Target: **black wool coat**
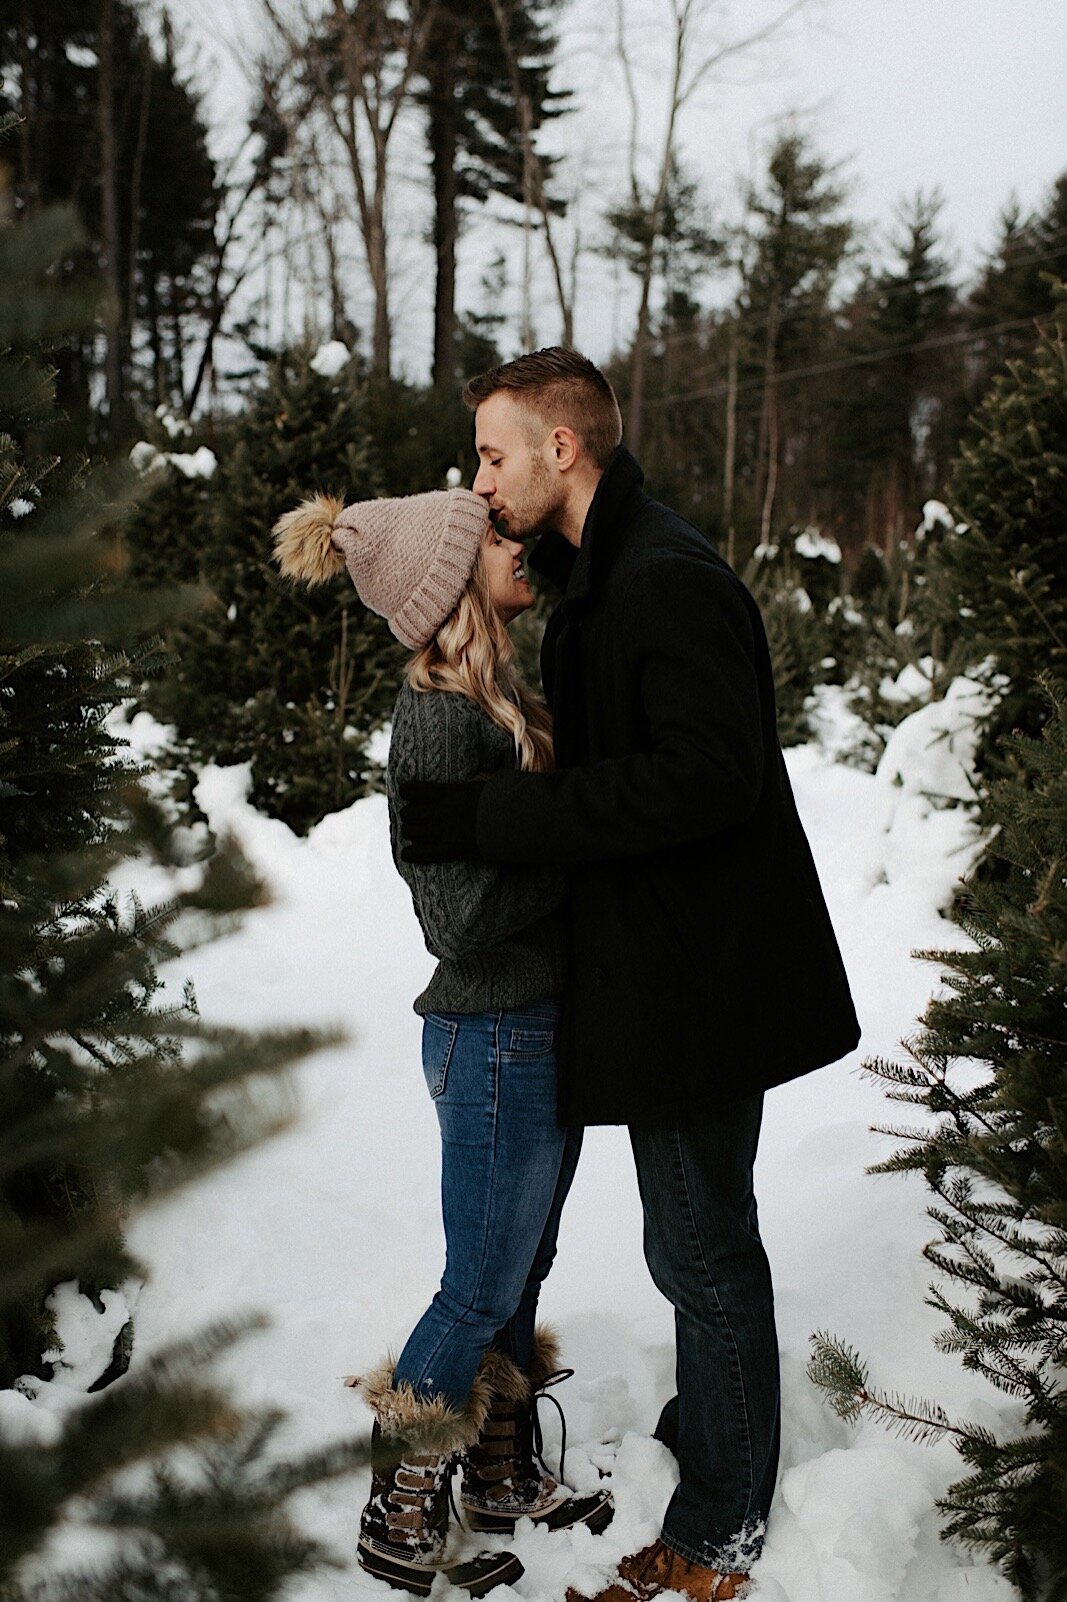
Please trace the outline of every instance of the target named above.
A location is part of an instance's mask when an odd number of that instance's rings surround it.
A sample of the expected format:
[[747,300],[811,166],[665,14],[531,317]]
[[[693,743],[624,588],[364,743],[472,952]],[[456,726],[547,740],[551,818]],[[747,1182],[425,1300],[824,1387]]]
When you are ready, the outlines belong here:
[[571,886],[568,911],[570,978],[561,1048],[560,1117],[565,1124],[654,1123],[711,1115],[722,1100],[763,1090],[835,1061],[857,1046],[859,1029],[844,967],[778,743],[770,656],[758,606],[700,530],[644,493],[640,465],[619,446],[597,486],[577,553],[558,535],[545,536],[531,554],[530,564],[566,579],[565,595],[546,625],[541,661],[543,683],[555,719],[556,772],[502,772],[488,777],[477,808],[478,849],[488,860],[567,864]]

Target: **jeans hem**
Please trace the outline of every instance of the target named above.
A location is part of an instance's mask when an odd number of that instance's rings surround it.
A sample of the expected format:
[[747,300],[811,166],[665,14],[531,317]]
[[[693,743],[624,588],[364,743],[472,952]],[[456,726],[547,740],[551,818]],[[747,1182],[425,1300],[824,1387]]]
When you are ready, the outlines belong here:
[[766,1520],[747,1520],[741,1530],[726,1541],[715,1544],[704,1542],[694,1545],[675,1537],[665,1528],[661,1534],[661,1540],[666,1547],[687,1562],[715,1570],[721,1574],[749,1571],[761,1555],[766,1531]]

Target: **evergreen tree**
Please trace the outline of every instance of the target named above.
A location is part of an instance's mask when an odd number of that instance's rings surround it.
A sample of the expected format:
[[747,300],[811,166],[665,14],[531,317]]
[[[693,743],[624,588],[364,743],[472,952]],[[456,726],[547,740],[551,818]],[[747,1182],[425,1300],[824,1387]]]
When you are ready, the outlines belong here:
[[[532,204],[535,197],[528,192],[527,167],[530,152],[525,148],[545,122],[561,114],[568,96],[550,90],[548,80],[557,43],[550,24],[560,0],[521,5],[512,0],[464,0],[436,0],[419,99],[425,110],[433,183],[433,239],[436,265],[433,382],[436,389],[449,392],[468,375],[458,364],[455,300],[456,252],[464,200],[482,205],[492,196]],[[515,60],[523,105],[518,104],[507,55]],[[543,181],[549,177],[555,162],[539,155]],[[502,25],[507,30],[507,49],[501,37]]]
[[[612,233],[603,253],[625,265],[639,291],[647,274],[657,300],[648,317],[648,352],[641,366],[645,390],[640,459],[658,497],[679,508],[701,526],[719,532],[721,499],[715,493],[722,479],[722,433],[720,408],[691,404],[685,397],[694,372],[704,375],[712,369],[721,341],[715,314],[703,315],[695,294],[709,274],[724,267],[725,241],[695,183],[672,159],[661,213],[654,219],[651,197],[639,187],[604,215]],[[607,371],[629,421],[633,360],[633,350],[618,354]]]
[[747,451],[754,464],[750,494],[750,516],[754,516],[761,544],[770,541],[782,458],[794,460],[803,452],[803,437],[818,425],[809,410],[793,418],[778,376],[781,370],[808,361],[824,335],[831,293],[853,236],[852,225],[840,214],[845,192],[833,170],[799,131],[783,132],[769,151],[764,182],[749,189],[747,215],[741,246],[742,287],[737,310],[745,332],[746,351],[739,377],[759,375],[764,398]]
[[820,551],[834,552],[835,546],[814,537],[817,531],[790,529],[779,541],[757,547],[743,576],[761,606],[773,667],[779,741],[785,746],[799,744],[811,737],[809,698],[817,685],[837,678],[837,659],[832,654],[832,607],[840,594],[839,551],[836,562]]
[[844,367],[836,399],[835,475],[842,489],[848,484],[846,516],[865,532],[867,540],[891,551],[916,524],[923,501],[940,491],[949,450],[954,447],[959,421],[953,400],[958,391],[957,356],[942,341],[953,332],[957,300],[938,238],[942,196],[919,193],[898,209],[898,231],[892,240],[893,257],[886,269],[867,278],[846,313],[853,324],[843,344]]
[[367,737],[391,712],[405,657],[383,620],[364,608],[347,577],[325,591],[296,588],[281,579],[271,559],[271,529],[278,516],[317,488],[354,500],[375,494],[381,477],[368,432],[375,403],[353,360],[334,377],[315,372],[306,353],[279,358],[266,384],[234,427],[208,497],[187,531],[170,523],[175,495],[188,504],[198,492],[176,485],[131,521],[126,535],[141,568],[175,538],[184,544],[183,564],[195,551],[199,578],[209,593],[209,603],[199,615],[166,632],[173,659],[168,674],[148,686],[145,703],[161,720],[176,726],[184,755],[193,762],[252,762],[252,803],[303,832],[327,812],[346,805],[377,781],[365,753]]
[[[156,400],[179,400],[184,391],[183,366],[190,335],[203,316],[207,283],[199,275],[211,265],[215,250],[213,226],[219,195],[197,97],[179,75],[169,25],[165,26],[163,59],[156,56],[134,5],[124,0],[86,6],[81,0],[22,0],[0,6],[0,107],[21,119],[7,150],[15,202],[22,213],[58,202],[73,204],[86,232],[78,258],[58,270],[75,273],[88,257],[102,263],[105,269],[109,430],[116,439],[125,436],[140,389]],[[90,403],[91,382],[100,365],[100,335],[83,330],[55,354],[60,403],[71,414],[73,435],[98,430],[100,408]],[[101,73],[107,62],[109,105],[103,105]],[[110,19],[106,52],[101,38],[105,17]]]
[[1067,255],[1067,171],[1055,181],[1043,207],[1027,217],[1014,197],[1002,211],[998,223],[999,235],[982,272],[967,301],[967,321],[976,330],[996,329],[976,337],[970,351],[972,374],[969,391],[976,401],[987,387],[992,376],[1012,359],[1025,359],[1032,348],[1034,320],[1050,316],[1055,305],[1054,278],[1063,276]]
[[844,1419],[870,1414],[914,1439],[950,1438],[971,1471],[938,1500],[946,1519],[943,1534],[985,1549],[1027,1599],[1061,1602],[1067,1597],[1067,1327],[1067,1168],[1064,1157],[1067,1122],[1067,684],[1044,680],[1051,715],[1040,742],[1018,734],[1006,743],[1008,777],[992,785],[986,812],[994,830],[983,871],[972,875],[952,915],[972,943],[962,950],[921,953],[943,967],[947,993],[930,1002],[906,1063],[876,1060],[865,1065],[870,1076],[889,1085],[888,1098],[924,1108],[928,1118],[918,1127],[880,1129],[905,1143],[870,1173],[921,1173],[937,1200],[927,1211],[941,1233],[924,1255],[961,1293],[955,1302],[936,1284],[927,1301],[949,1320],[937,1344],[1025,1407],[1025,1431],[1003,1440],[982,1425],[953,1421],[938,1404],[884,1392],[870,1384],[866,1364],[842,1342],[817,1331],[808,1371]]
[[[173,614],[182,597],[124,591],[109,505],[117,484],[108,472],[77,476],[22,444],[47,426],[53,376],[40,351],[85,323],[84,298],[51,276],[84,242],[72,213],[44,210],[0,231],[0,938],[0,1384],[18,1380],[26,1398],[50,1374],[41,1352],[57,1340],[44,1303],[51,1285],[74,1278],[85,1291],[143,1272],[122,1241],[122,1221],[131,1203],[160,1195],[281,1125],[288,1103],[269,1091],[272,1075],[335,1037],[322,1031],[276,1029],[254,1034],[202,1022],[190,986],[179,1003],[161,1001],[157,963],[181,955],[173,937],[181,920],[197,922],[203,939],[265,895],[233,841],[207,860],[199,880],[159,906],[121,905],[106,881],[118,863],[142,853],[163,867],[191,865],[165,811],[150,798],[105,720],[149,667],[155,650],[143,633]],[[102,1394],[49,1416],[38,1440],[26,1426],[0,1437],[0,1594],[9,1602],[262,1602],[325,1555],[291,1523],[286,1504],[293,1491],[353,1467],[363,1450],[341,1445],[292,1463],[271,1460],[279,1413],[241,1414],[211,1379],[207,1365],[240,1331],[219,1325],[116,1376],[129,1352],[130,1330],[103,1381],[115,1379]],[[73,1523],[112,1538],[110,1561],[57,1574],[45,1553],[54,1532]]]
[[975,413],[950,482],[948,497],[959,525],[942,538],[930,569],[930,616],[943,628],[946,644],[964,649],[972,666],[1007,678],[1007,688],[989,723],[988,737],[1018,726],[1036,734],[1045,714],[1043,701],[1034,690],[1035,677],[1044,667],[1060,675],[1067,671],[1067,289],[1060,285],[1054,309],[1030,359],[1011,363],[1008,373],[997,377]]

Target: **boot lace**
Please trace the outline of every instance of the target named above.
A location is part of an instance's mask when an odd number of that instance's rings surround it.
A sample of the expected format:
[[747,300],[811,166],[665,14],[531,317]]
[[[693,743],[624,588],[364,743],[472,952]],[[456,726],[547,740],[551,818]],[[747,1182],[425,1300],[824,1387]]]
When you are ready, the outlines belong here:
[[[544,1472],[563,1483],[567,1432],[564,1410],[557,1397],[551,1394],[551,1389],[572,1377],[575,1372],[573,1368],[560,1368],[547,1375],[531,1393],[530,1408],[533,1453]],[[543,1400],[549,1402],[554,1406],[559,1417],[561,1433],[560,1453],[558,1474],[553,1476],[544,1456],[544,1439],[537,1404]]]

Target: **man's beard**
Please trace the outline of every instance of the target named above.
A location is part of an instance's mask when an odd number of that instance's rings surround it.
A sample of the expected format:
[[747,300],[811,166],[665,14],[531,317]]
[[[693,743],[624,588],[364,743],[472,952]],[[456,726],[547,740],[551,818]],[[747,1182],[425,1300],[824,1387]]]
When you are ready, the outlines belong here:
[[547,466],[536,454],[532,459],[530,476],[521,497],[513,504],[510,515],[501,512],[493,520],[495,528],[510,538],[529,540],[557,527],[564,500],[561,489],[555,484]]

